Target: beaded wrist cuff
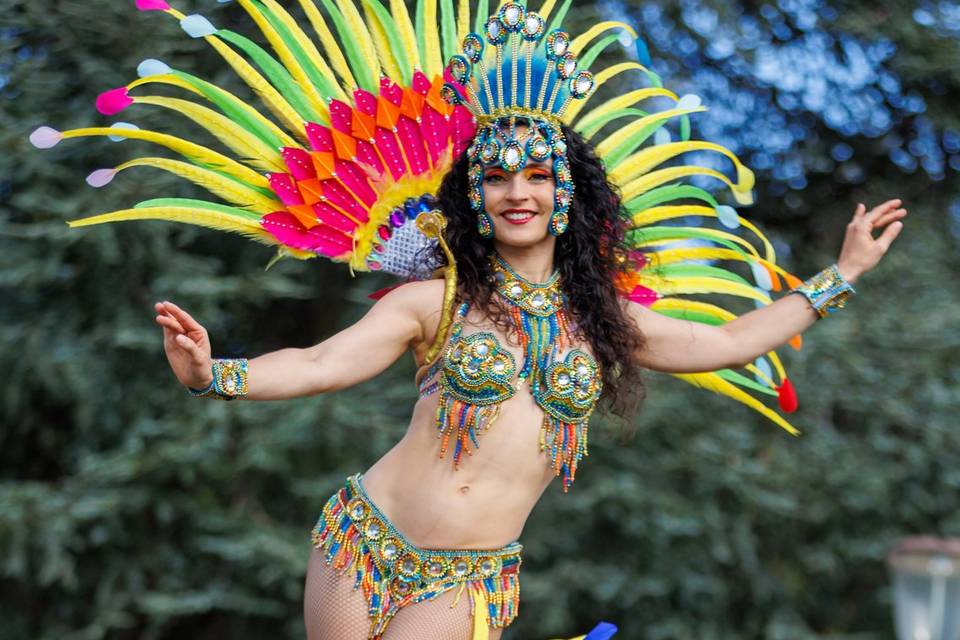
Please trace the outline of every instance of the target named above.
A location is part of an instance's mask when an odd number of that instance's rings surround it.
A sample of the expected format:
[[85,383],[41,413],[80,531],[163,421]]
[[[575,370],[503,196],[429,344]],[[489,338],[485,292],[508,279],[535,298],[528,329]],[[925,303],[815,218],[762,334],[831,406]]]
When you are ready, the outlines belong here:
[[191,395],[198,397],[209,397],[226,400],[231,400],[238,397],[243,397],[247,395],[248,389],[247,383],[248,359],[214,359],[212,366],[213,380],[207,388],[201,389],[187,388]]
[[832,265],[794,289],[794,291],[803,294],[820,317],[824,317],[845,307],[847,300],[856,293],[854,288],[842,277],[836,265]]

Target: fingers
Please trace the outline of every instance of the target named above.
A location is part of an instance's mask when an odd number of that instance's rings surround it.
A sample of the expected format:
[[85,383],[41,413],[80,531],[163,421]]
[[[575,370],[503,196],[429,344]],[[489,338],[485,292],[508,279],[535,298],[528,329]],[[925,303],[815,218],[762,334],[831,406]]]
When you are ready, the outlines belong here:
[[875,207],[868,213],[863,216],[864,220],[874,224],[878,218],[898,208],[902,204],[902,200],[898,199],[891,199]]
[[898,220],[891,223],[884,231],[876,241],[883,251],[886,252],[892,243],[900,233],[904,226],[903,222]]
[[856,208],[854,213],[853,220],[855,222],[862,218],[866,212],[866,208],[863,203],[859,203]]
[[203,331],[203,327],[198,323],[186,312],[173,303],[166,300],[162,305],[167,313],[177,320],[186,332],[197,331]]
[[167,315],[158,315],[154,320],[165,329],[180,334],[186,333],[181,325],[173,316]]
[[174,339],[177,345],[189,353],[191,357],[196,364],[203,364],[205,360],[205,357],[196,343],[185,335],[181,334],[177,334]]
[[907,210],[900,208],[889,212],[879,217],[872,223],[875,228],[882,228],[894,221],[901,219],[907,215]]

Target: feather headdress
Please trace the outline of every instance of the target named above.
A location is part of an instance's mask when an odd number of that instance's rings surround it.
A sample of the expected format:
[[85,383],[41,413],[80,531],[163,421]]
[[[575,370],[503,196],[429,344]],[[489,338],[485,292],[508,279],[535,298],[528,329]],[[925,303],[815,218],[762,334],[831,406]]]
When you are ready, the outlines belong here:
[[[297,0],[308,22],[301,26],[277,0],[240,0],[271,50],[241,34],[216,27],[202,15],[185,15],[163,0],[135,0],[138,10],[161,12],[177,20],[188,36],[206,41],[262,102],[262,110],[208,81],[154,59],[139,64],[137,81],[102,93],[95,103],[102,115],[113,116],[136,104],[173,110],[204,129],[229,150],[229,155],[169,134],[122,124],[63,131],[41,126],[29,137],[36,147],[49,148],[64,139],[91,136],[140,140],[169,150],[182,158],[142,157],[90,173],[88,184],[101,188],[122,171],[147,167],[171,172],[209,191],[217,200],[154,198],[128,208],[70,222],[74,226],[149,219],[183,222],[239,233],[277,248],[278,255],[304,259],[319,256],[348,264],[353,271],[385,270],[406,278],[429,278],[437,225],[411,224],[433,208],[433,197],[452,162],[467,150],[480,122],[528,108],[573,128],[591,142],[624,200],[633,270],[616,285],[627,299],[669,316],[711,324],[729,322],[733,313],[688,296],[718,293],[768,305],[770,293],[799,282],[777,266],[773,248],[760,231],[690,178],[710,178],[727,187],[737,205],[751,204],[754,175],[733,153],[717,145],[690,139],[689,116],[706,110],[696,95],[679,96],[663,87],[659,77],[647,68],[646,49],[629,24],[600,22],[575,39],[560,28],[572,0],[546,0],[535,12],[516,2],[502,2],[492,17],[482,0],[473,19],[467,2],[418,0],[413,18],[402,0],[320,0]],[[747,374],[728,370],[676,376],[694,385],[726,395],[755,409],[790,432],[796,429],[750,393],[778,397],[783,411],[796,408],[794,391],[775,352],[746,367]],[[639,57],[593,72],[589,70],[602,52],[623,37],[635,41]],[[600,104],[592,100],[600,88],[630,75],[640,75],[650,86],[622,93]],[[729,160],[732,177],[717,170],[681,162],[685,153],[708,152]],[[184,99],[143,94],[153,84],[182,89]],[[747,264],[753,282],[716,264],[721,261]],[[677,226],[692,215],[719,225]],[[680,140],[671,140],[664,128],[679,121]],[[760,245],[739,235],[745,228]],[[660,111],[648,106],[668,102]]]

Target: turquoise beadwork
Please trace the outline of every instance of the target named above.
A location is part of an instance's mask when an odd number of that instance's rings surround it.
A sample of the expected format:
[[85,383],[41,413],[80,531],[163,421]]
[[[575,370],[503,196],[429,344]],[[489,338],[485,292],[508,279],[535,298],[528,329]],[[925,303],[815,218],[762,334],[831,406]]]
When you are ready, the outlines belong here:
[[553,363],[544,373],[542,385],[538,385],[534,395],[538,405],[551,416],[559,420],[572,423],[585,421],[591,414],[602,390],[599,368],[594,358],[585,352],[576,349],[569,352],[564,360]]
[[443,377],[441,383],[448,393],[459,400],[481,406],[500,403],[515,395],[515,390],[511,384],[516,368],[515,360],[512,354],[502,348],[494,335],[488,332],[478,333],[465,337],[460,337],[459,325],[444,357]]

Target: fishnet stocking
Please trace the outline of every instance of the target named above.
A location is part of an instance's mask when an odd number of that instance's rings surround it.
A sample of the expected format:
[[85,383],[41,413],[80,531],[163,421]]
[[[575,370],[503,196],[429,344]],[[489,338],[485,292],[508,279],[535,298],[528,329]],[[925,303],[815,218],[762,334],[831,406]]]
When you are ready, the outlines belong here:
[[[313,548],[308,564],[304,598],[304,616],[308,640],[367,640],[371,624],[365,599],[361,591],[353,589],[353,579],[350,574],[342,576],[326,564],[322,551]],[[400,610],[389,624],[382,640],[472,640],[472,620],[469,597],[465,591],[456,607],[451,608],[458,590],[454,589],[431,601],[411,605]],[[490,629],[490,640],[499,640],[502,630]]]

